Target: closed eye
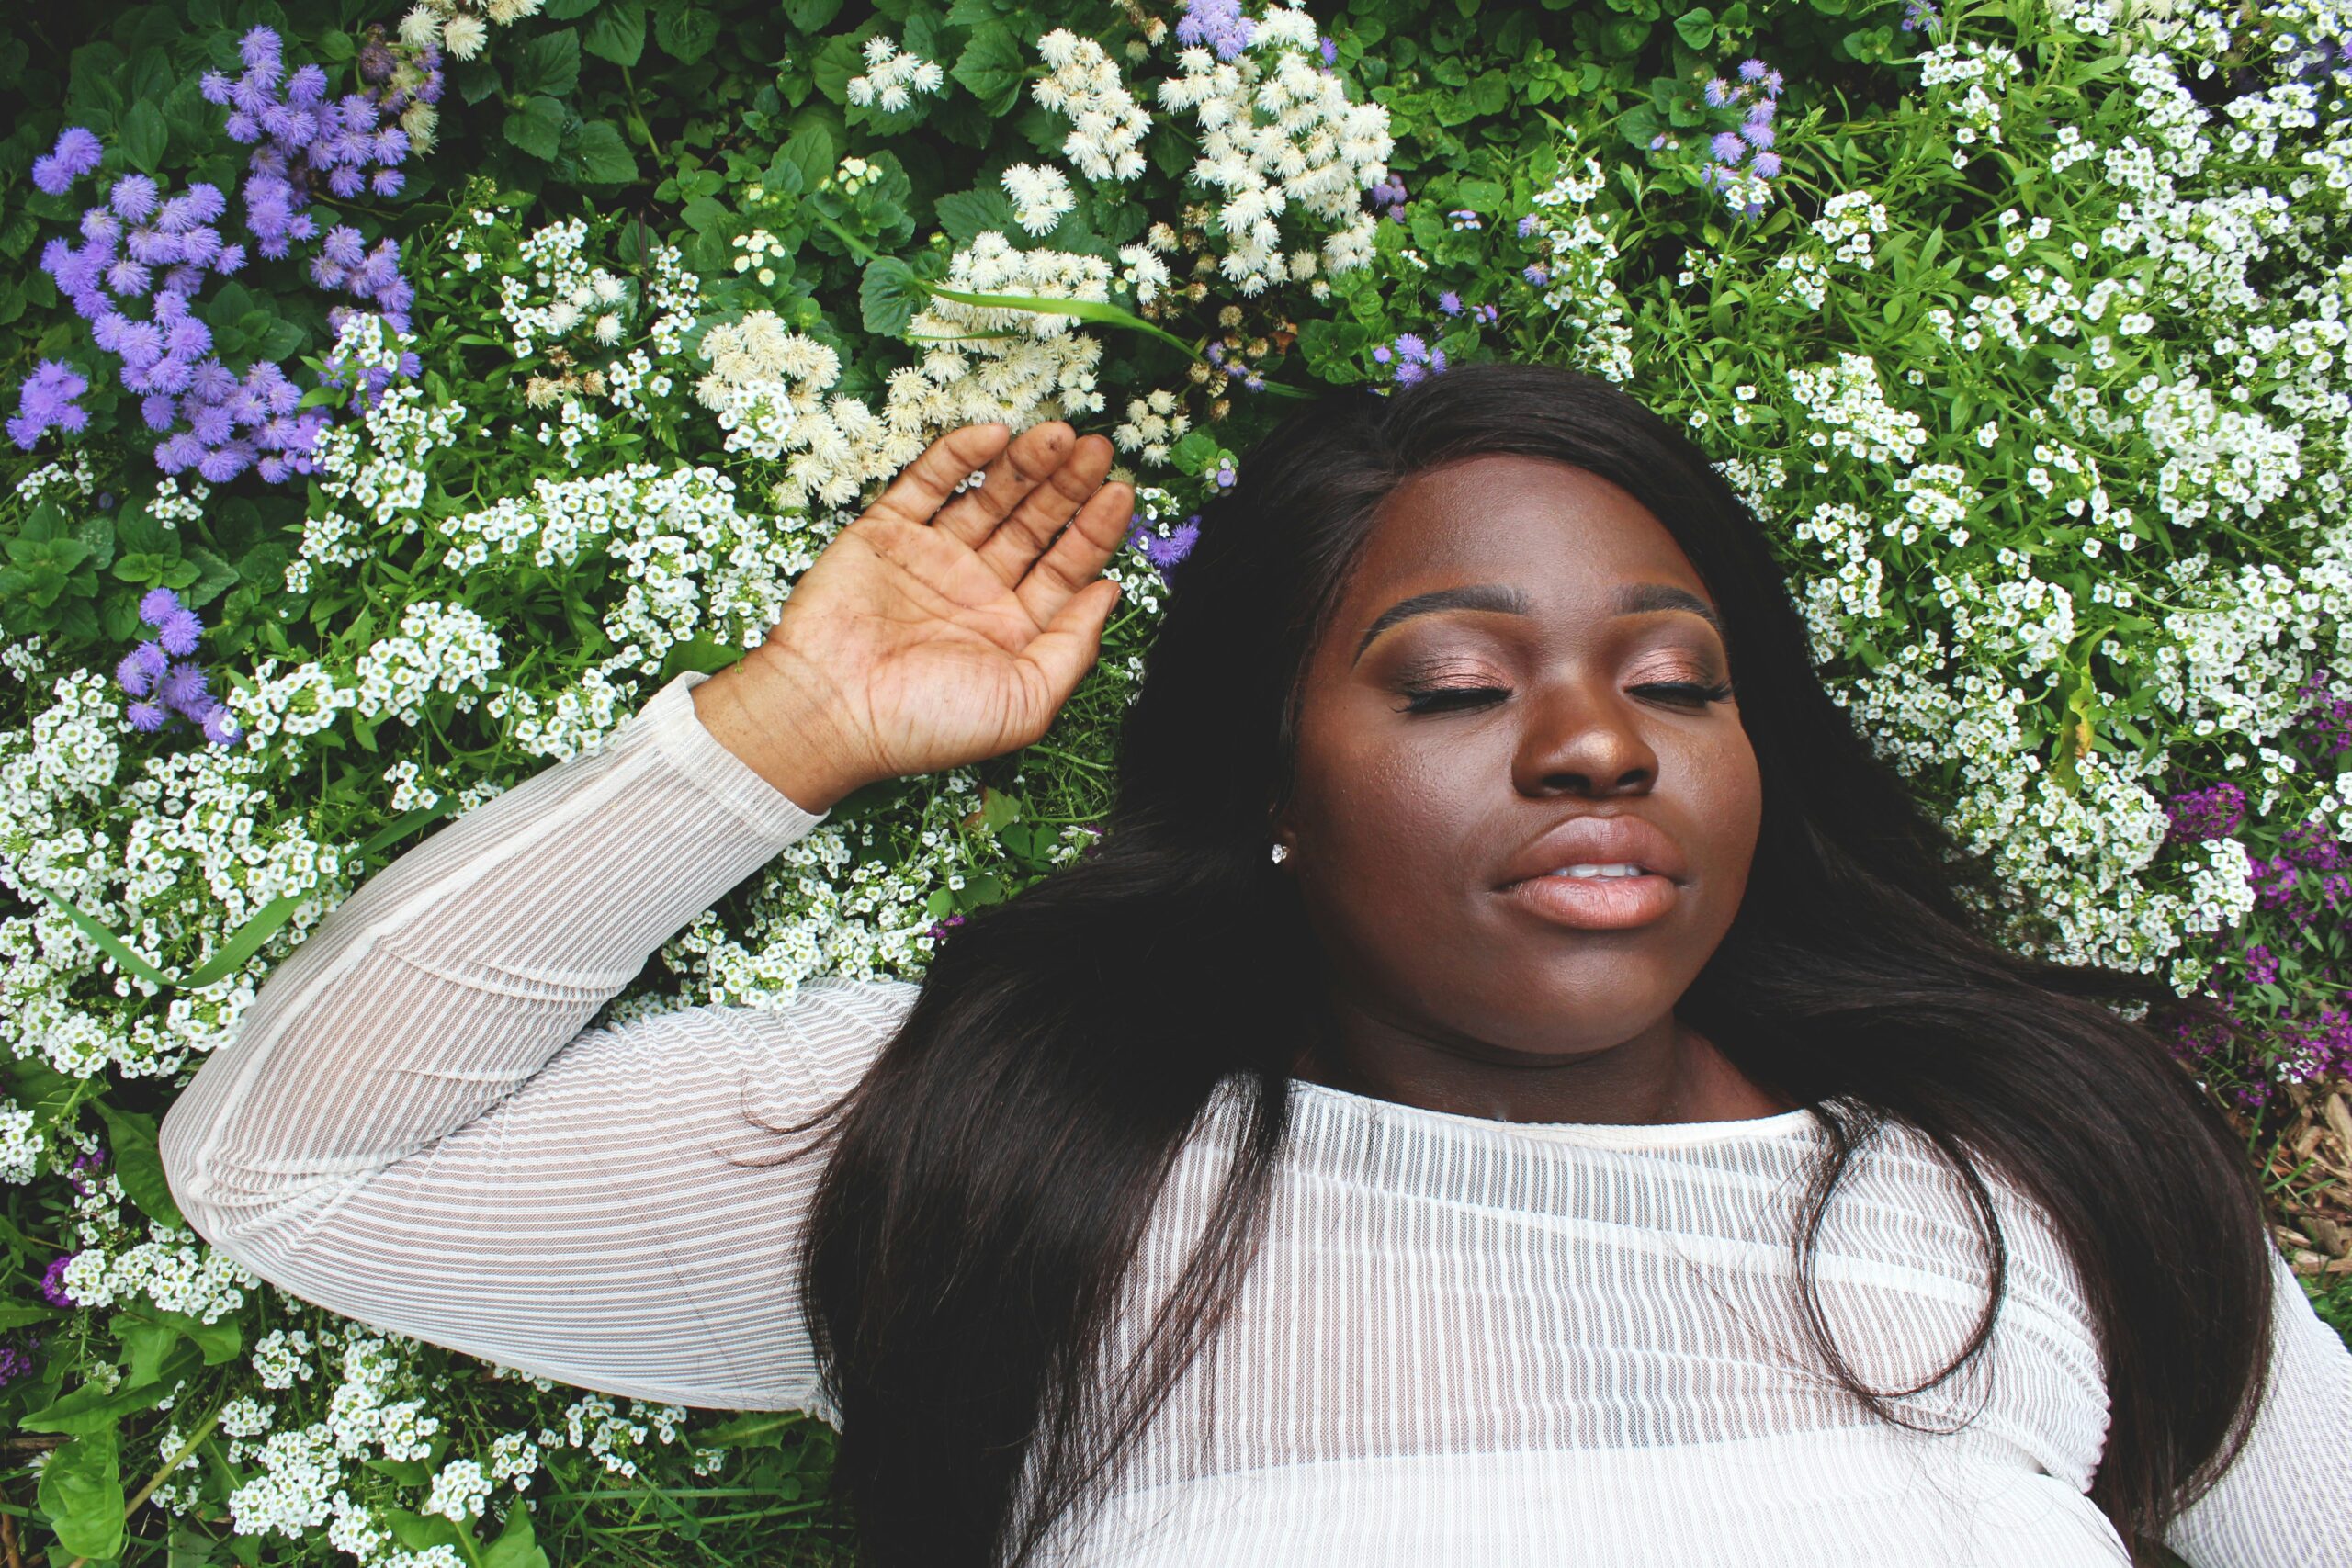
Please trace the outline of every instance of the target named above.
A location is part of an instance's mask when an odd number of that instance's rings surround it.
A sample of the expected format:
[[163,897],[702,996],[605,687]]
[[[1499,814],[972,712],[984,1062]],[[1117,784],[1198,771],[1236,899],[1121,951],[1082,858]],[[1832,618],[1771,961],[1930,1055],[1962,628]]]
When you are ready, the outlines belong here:
[[[1496,686],[1445,686],[1407,691],[1408,701],[1400,711],[1411,714],[1460,711],[1482,705],[1509,695],[1509,689]],[[1735,691],[1730,682],[1726,682],[1710,685],[1694,682],[1652,682],[1629,689],[1638,695],[1646,695],[1660,701],[1695,707],[1729,699]]]

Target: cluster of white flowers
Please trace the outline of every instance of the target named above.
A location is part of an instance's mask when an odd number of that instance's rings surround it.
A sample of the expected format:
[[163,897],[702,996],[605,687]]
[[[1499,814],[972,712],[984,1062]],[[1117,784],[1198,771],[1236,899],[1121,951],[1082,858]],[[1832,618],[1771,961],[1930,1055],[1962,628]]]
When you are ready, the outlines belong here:
[[2024,69],[2018,55],[2004,44],[1983,44],[1971,39],[1939,44],[1920,55],[1920,85],[1928,89],[1965,87],[1965,91],[1930,92],[1930,100],[1942,102],[1955,122],[1952,138],[1958,145],[1951,157],[1954,168],[1965,167],[1969,155],[1965,149],[1982,138],[1996,145],[2003,142],[2003,101]]
[[473,60],[487,43],[491,26],[507,26],[538,14],[543,0],[421,0],[404,17],[399,28],[401,39],[413,48],[438,46],[461,62]]
[[1000,182],[1013,203],[1015,222],[1033,237],[1052,232],[1065,214],[1074,209],[1076,202],[1066,175],[1055,165],[1024,164],[1011,164],[1001,176]]
[[1826,200],[1811,227],[1815,236],[1830,251],[1830,259],[1868,270],[1875,265],[1873,236],[1887,232],[1889,219],[1887,209],[1866,189],[1840,193]]
[[561,343],[580,333],[606,347],[617,344],[634,310],[626,280],[586,259],[588,223],[577,218],[546,225],[525,237],[520,245],[520,259],[532,269],[527,275],[507,274],[500,276],[500,314],[508,328],[510,348],[518,359],[539,352],[542,339]]
[[1223,62],[1203,46],[1187,47],[1179,56],[1180,75],[1162,82],[1157,95],[1164,108],[1192,111],[1201,132],[1201,152],[1191,175],[1201,186],[1224,194],[1216,214],[1227,247],[1217,268],[1248,297],[1285,280],[1310,277],[1317,256],[1310,247],[1283,252],[1283,216],[1296,209],[1320,222],[1322,268],[1334,273],[1365,264],[1371,254],[1374,218],[1362,207],[1362,193],[1385,180],[1393,146],[1387,110],[1377,104],[1351,104],[1340,77],[1321,69],[1313,17],[1294,5],[1271,6],[1237,60]]
[[1793,367],[1786,373],[1792,396],[1816,427],[1804,435],[1808,445],[1849,452],[1861,461],[1890,465],[1911,463],[1928,436],[1920,416],[1890,404],[1880,381],[1874,358],[1840,349],[1836,366]]
[[398,636],[379,639],[356,659],[354,674],[357,689],[356,714],[366,721],[393,718],[413,725],[422,721],[427,699],[435,693],[455,694],[457,709],[469,710],[475,705],[473,694],[487,690],[489,676],[503,666],[503,651],[497,631],[478,613],[464,604],[428,600],[411,604],[402,611]]
[[[120,696],[101,676],[85,671],[53,682],[51,701],[23,730],[0,732],[0,882],[18,897],[27,913],[0,920],[0,1044],[77,1077],[112,1068],[128,1077],[174,1073],[190,1054],[210,1050],[232,1031],[261,974],[342,895],[342,853],[311,839],[300,817],[277,806],[274,767],[241,746],[209,747],[152,756],[125,770]],[[282,896],[300,899],[287,930],[234,973],[158,1006],[153,983],[120,972],[43,893],[67,900],[144,954],[200,966],[246,919]],[[77,987],[93,979],[110,987],[115,1000],[76,1000]]]
[[1036,46],[1052,73],[1033,84],[1032,95],[1037,105],[1069,118],[1074,127],[1062,144],[1063,154],[1088,178],[1123,181],[1140,175],[1147,165],[1138,146],[1152,120],[1125,88],[1117,65],[1097,41],[1057,28],[1043,36]]
[[1136,452],[1147,463],[1164,464],[1169,460],[1171,444],[1185,434],[1192,423],[1175,393],[1160,388],[1128,401],[1125,419],[1112,430],[1112,437],[1118,449]]
[[[1541,240],[1546,255],[1547,280],[1540,286],[1542,307],[1577,335],[1567,345],[1569,364],[1623,385],[1634,375],[1632,334],[1623,297],[1613,277],[1620,249],[1592,206],[1607,184],[1600,159],[1587,154],[1580,159],[1581,174],[1566,167],[1552,186],[1532,195],[1525,229],[1529,237]],[[1575,149],[1569,148],[1563,164],[1577,164]]]
[[936,95],[944,89],[944,74],[939,65],[910,51],[901,51],[897,42],[887,35],[876,35],[868,39],[862,49],[868,70],[849,79],[844,87],[849,103],[861,107],[877,105],[886,111],[896,112],[910,107],[913,93]]

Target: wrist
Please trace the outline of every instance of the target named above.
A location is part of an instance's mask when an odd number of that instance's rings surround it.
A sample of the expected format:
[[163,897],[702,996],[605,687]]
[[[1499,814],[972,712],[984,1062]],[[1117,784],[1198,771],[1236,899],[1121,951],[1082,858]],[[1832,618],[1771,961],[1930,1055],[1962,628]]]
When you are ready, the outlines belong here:
[[696,716],[710,735],[802,810],[819,816],[876,775],[854,761],[837,718],[827,712],[820,678],[788,656],[762,647],[691,690]]

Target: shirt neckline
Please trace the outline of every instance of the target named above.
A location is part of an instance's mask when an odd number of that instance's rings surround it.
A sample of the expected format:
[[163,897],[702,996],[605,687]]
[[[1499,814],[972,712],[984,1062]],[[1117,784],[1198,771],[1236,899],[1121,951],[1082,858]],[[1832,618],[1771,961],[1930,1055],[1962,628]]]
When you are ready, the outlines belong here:
[[1628,1150],[1683,1147],[1739,1140],[1783,1140],[1812,1135],[1820,1126],[1819,1117],[1804,1107],[1759,1118],[1660,1123],[1622,1123],[1512,1122],[1422,1108],[1348,1091],[1306,1079],[1290,1079],[1292,1091],[1361,1120],[1391,1117],[1419,1123],[1434,1131],[1459,1136],[1479,1134],[1515,1136],[1537,1141]]

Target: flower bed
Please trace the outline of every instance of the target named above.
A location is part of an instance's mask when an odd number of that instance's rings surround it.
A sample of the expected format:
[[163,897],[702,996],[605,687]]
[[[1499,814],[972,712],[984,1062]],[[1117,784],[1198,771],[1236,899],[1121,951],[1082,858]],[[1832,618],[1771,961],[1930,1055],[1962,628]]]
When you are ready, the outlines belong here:
[[0,1213],[12,1288],[0,1308],[0,1404],[17,1428],[8,1494],[62,1557],[461,1564],[830,1551],[822,1427],[607,1400],[344,1323],[268,1291],[181,1224],[155,1159],[155,1119],[203,1055],[232,1038],[261,977],[366,876],[440,818],[596,741],[681,669],[717,670],[760,638],[801,570],[878,485],[946,427],[1060,418],[1112,436],[1139,503],[1103,658],[1043,744],[972,769],[862,791],[741,893],[691,924],[599,1021],[698,1001],[775,1006],[813,975],[919,976],[940,929],[1079,855],[1107,806],[1112,742],[1173,572],[1252,436],[1317,385],[1403,386],[1478,358],[1538,355],[1608,376],[1693,432],[1773,531],[1832,690],[1989,874],[1973,896],[2022,950],[2146,972],[2224,1001],[2226,1032],[2174,1030],[2181,1056],[2271,1164],[2280,1239],[2333,1320],[2352,1323],[2352,522],[2344,468],[2352,413],[2352,17],[2320,0],[2215,10],[2164,1],[1738,0],[1668,17],[1647,4],[1316,4],[883,0],[432,0],[345,28],[350,8],[291,0],[275,26],[216,0],[53,14],[0,46],[0,86],[26,103],[0,150]]

